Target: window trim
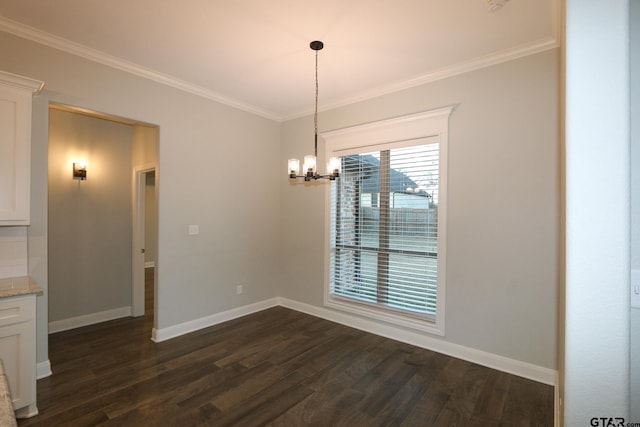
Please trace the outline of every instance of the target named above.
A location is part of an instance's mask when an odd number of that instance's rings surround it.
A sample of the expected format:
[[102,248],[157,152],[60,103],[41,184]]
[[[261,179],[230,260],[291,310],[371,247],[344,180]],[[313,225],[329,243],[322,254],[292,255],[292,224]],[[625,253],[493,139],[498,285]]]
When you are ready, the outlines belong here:
[[368,150],[380,150],[415,145],[415,140],[437,138],[439,144],[439,191],[438,214],[438,250],[437,307],[435,320],[423,319],[411,315],[378,308],[374,306],[350,301],[346,298],[330,294],[330,208],[331,186],[326,186],[325,191],[324,273],[324,302],[325,306],[401,326],[419,330],[441,336],[445,336],[445,283],[446,265],[447,193],[448,137],[449,119],[453,106],[443,108],[321,133],[325,143],[325,157],[342,156]]

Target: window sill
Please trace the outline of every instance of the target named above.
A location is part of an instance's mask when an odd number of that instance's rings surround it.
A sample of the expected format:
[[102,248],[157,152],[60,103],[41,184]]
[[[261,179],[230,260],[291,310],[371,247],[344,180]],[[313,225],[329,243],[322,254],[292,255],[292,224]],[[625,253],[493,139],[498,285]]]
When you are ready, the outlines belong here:
[[343,298],[332,296],[325,297],[325,306],[331,308],[359,315],[364,317],[381,321],[394,325],[421,331],[440,336],[444,336],[444,329],[433,320],[396,312],[364,303],[352,302]]

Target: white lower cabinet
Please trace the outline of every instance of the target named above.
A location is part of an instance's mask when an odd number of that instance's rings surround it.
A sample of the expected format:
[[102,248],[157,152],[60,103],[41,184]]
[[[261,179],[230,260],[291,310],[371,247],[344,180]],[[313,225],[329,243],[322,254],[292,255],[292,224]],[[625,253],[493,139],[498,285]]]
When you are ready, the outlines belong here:
[[9,385],[13,404],[17,417],[29,417],[37,414],[36,397],[35,328],[35,314],[36,294],[30,294],[0,299],[0,356],[2,360]]

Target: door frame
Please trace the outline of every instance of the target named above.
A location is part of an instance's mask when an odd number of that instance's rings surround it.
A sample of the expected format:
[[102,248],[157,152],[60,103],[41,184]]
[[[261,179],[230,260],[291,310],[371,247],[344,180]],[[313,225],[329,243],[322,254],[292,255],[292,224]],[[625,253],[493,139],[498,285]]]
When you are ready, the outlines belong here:
[[[133,190],[132,194],[133,198],[132,229],[132,294],[131,315],[134,317],[145,315],[145,258],[143,250],[145,247],[145,211],[149,207],[145,206],[146,174],[150,172],[155,172],[156,179],[155,190],[157,196],[157,166],[155,163],[133,166]],[[154,289],[156,288],[155,277],[154,279]],[[154,309],[154,320],[155,318],[155,307]],[[155,265],[157,269],[157,259]]]

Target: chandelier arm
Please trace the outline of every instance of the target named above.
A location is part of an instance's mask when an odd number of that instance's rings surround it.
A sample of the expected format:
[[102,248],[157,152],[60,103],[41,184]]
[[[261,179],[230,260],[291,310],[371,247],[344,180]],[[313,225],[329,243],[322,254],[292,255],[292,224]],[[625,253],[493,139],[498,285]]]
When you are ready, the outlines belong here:
[[292,179],[303,178],[305,182],[306,181],[325,179],[333,181],[334,180],[339,176],[335,174],[333,174],[321,175],[317,174],[312,176],[300,175],[291,175],[288,177]]

